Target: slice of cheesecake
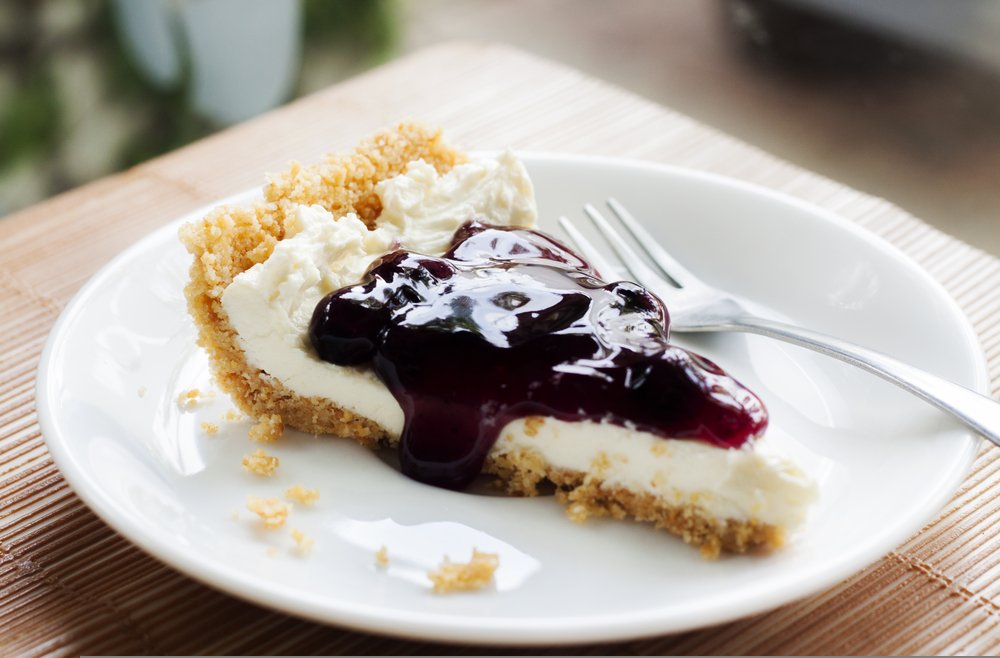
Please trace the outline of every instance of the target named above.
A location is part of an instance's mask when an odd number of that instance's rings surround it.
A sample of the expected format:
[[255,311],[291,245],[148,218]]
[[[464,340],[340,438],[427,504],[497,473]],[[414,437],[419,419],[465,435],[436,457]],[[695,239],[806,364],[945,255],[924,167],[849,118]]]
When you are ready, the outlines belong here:
[[[528,230],[537,220],[532,184],[513,153],[468,163],[465,156],[443,144],[439,133],[405,124],[362,143],[353,154],[331,157],[315,167],[294,167],[265,186],[263,201],[244,207],[224,207],[182,230],[182,239],[194,258],[186,297],[219,385],[252,417],[275,419],[302,431],[349,437],[369,446],[401,446],[404,468],[413,478],[458,488],[479,470],[494,474],[511,494],[536,495],[542,482],[552,482],[574,520],[601,515],[650,521],[699,546],[706,555],[780,545],[786,533],[802,525],[816,494],[812,480],[765,434],[766,413],[756,397],[705,360],[665,345],[665,315],[644,303],[644,292],[629,284],[604,284],[571,252],[547,237]],[[586,351],[586,319],[594,316],[598,333],[625,341],[627,360],[600,364],[586,354],[549,362],[556,351],[535,328],[544,320]],[[638,381],[648,373],[665,377],[670,359],[680,376],[682,396],[666,396],[669,389]],[[337,297],[354,305],[326,306],[333,343],[309,329],[326,300]],[[465,301],[476,295],[456,292],[451,271],[461,271],[471,289],[484,294],[484,306]],[[540,382],[517,378],[542,361],[560,374]],[[480,364],[474,355],[484,339],[501,350]],[[595,374],[640,393],[594,388]],[[371,323],[387,319],[390,306],[398,326],[390,333]],[[486,384],[505,389],[507,398],[474,393]],[[602,299],[585,308],[581,290],[593,290]],[[362,292],[365,283],[375,297],[366,301],[344,291]],[[402,271],[414,280],[389,290]],[[446,418],[466,419],[449,431]],[[595,399],[576,405],[573,393]],[[446,385],[428,375],[447,372]],[[541,289],[526,280],[541,275]],[[472,217],[485,223],[469,230]],[[547,389],[547,406],[536,391]]]

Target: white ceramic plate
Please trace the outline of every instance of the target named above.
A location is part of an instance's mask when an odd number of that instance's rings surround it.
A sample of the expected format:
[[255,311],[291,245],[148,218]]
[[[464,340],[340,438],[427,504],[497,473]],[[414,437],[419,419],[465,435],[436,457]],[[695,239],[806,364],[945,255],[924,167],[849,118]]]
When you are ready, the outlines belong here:
[[[964,479],[979,441],[924,404],[871,376],[805,351],[757,337],[718,335],[680,341],[712,357],[759,394],[770,408],[774,430],[790,436],[820,480],[821,499],[806,529],[787,549],[768,556],[740,556],[709,563],[677,539],[639,524],[599,520],[576,526],[551,498],[519,499],[434,489],[406,479],[383,460],[351,443],[290,433],[271,450],[283,464],[272,480],[243,473],[239,459],[254,447],[245,438],[248,422],[223,424],[219,436],[205,436],[199,423],[218,421],[231,404],[221,395],[193,411],[181,412],[174,400],[186,388],[213,388],[181,295],[189,259],[176,238],[177,227],[199,211],[149,235],[103,268],[70,303],[51,334],[41,363],[37,389],[39,419],[51,453],[73,488],[106,522],[152,555],[207,584],[267,606],[321,621],[401,636],[484,643],[561,643],[619,639],[686,630],[761,612],[831,586],[887,553],[929,521]],[[535,183],[543,228],[554,232],[557,215],[579,216],[579,205],[613,194],[623,201],[682,262],[709,281],[752,299],[784,317],[875,348],[978,390],[986,391],[986,365],[969,324],[940,286],[900,252],[836,216],[767,190],[712,176],[634,162],[530,154],[524,158]],[[423,575],[446,555],[464,561],[474,547],[501,555],[495,589],[466,595],[435,596]],[[296,509],[282,531],[262,532],[244,507],[247,494],[276,495],[295,482],[320,489],[322,497],[315,509]],[[294,556],[288,528],[299,528],[317,541],[309,557]],[[385,572],[375,569],[373,554],[387,545],[392,565]]]

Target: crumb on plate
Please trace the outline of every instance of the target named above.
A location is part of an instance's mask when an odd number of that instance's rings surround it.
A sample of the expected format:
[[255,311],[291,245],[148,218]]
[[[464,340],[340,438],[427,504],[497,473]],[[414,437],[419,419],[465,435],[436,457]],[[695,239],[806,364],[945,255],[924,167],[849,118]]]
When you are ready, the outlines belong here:
[[384,568],[388,567],[389,563],[389,559],[387,547],[383,544],[377,552],[376,552],[374,557],[376,566],[380,568]]
[[204,392],[197,388],[193,388],[184,391],[179,394],[177,398],[177,404],[181,409],[186,411],[194,409],[204,402],[210,400],[213,396],[211,392]]
[[223,417],[223,421],[228,422],[235,422],[239,421],[243,419],[243,415],[234,409],[230,409],[226,411]]
[[315,544],[315,540],[306,535],[301,531],[297,529],[293,529],[290,534],[295,544],[295,550],[300,554],[304,555],[311,552]]
[[266,548],[265,555],[270,558],[276,557],[279,553],[279,549],[274,546]]
[[279,465],[279,459],[275,456],[269,455],[262,449],[257,449],[252,453],[245,456],[242,461],[243,468],[249,472],[260,476],[269,477],[273,475]]
[[280,527],[284,524],[293,506],[275,497],[267,498],[258,497],[250,495],[247,500],[247,509],[258,515],[266,528],[272,529]]
[[147,391],[147,387],[145,386],[141,386],[137,389],[137,393],[140,398],[142,398],[146,395]]
[[472,559],[467,563],[460,563],[452,562],[446,557],[438,569],[427,573],[428,578],[433,582],[433,592],[441,594],[476,590],[487,586],[492,580],[499,563],[497,554],[481,552],[473,548]]
[[280,416],[276,414],[272,414],[261,417],[257,421],[249,430],[248,435],[251,440],[262,443],[270,443],[276,441],[283,434],[283,423]]
[[565,511],[566,516],[573,522],[582,524],[588,520],[590,516],[590,510],[586,505],[579,503],[568,505]]
[[201,428],[204,433],[209,436],[214,436],[218,434],[219,430],[218,424],[206,421],[201,423]]
[[320,495],[319,491],[315,489],[308,489],[297,483],[285,491],[285,497],[292,501],[297,502],[306,506],[311,506],[319,499]]

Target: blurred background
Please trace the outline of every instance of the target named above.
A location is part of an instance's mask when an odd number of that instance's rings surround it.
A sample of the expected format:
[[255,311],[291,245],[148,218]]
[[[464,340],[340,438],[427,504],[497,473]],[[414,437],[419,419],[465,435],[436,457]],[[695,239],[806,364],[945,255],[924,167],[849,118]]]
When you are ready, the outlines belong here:
[[132,165],[413,50],[452,39],[504,42],[570,65],[670,107],[804,167],[886,199],[975,246],[1000,256],[1000,3],[995,0],[533,0],[0,0],[0,217],[59,192]]

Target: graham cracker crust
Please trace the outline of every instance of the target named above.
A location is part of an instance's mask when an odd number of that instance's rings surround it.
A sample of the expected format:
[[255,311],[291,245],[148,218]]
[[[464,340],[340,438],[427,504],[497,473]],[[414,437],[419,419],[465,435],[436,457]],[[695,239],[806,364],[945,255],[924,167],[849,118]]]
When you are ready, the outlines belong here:
[[784,534],[780,528],[754,520],[719,519],[695,504],[674,505],[647,492],[638,492],[605,484],[599,469],[589,472],[553,468],[534,450],[519,449],[515,451],[490,455],[483,471],[497,476],[499,485],[512,495],[533,496],[539,495],[539,485],[546,481],[556,484],[556,496],[566,507],[567,516],[575,522],[583,522],[592,517],[630,518],[640,522],[651,522],[657,527],[680,537],[687,543],[698,547],[703,557],[715,560],[723,551],[741,553],[759,549],[774,549],[784,545]]

